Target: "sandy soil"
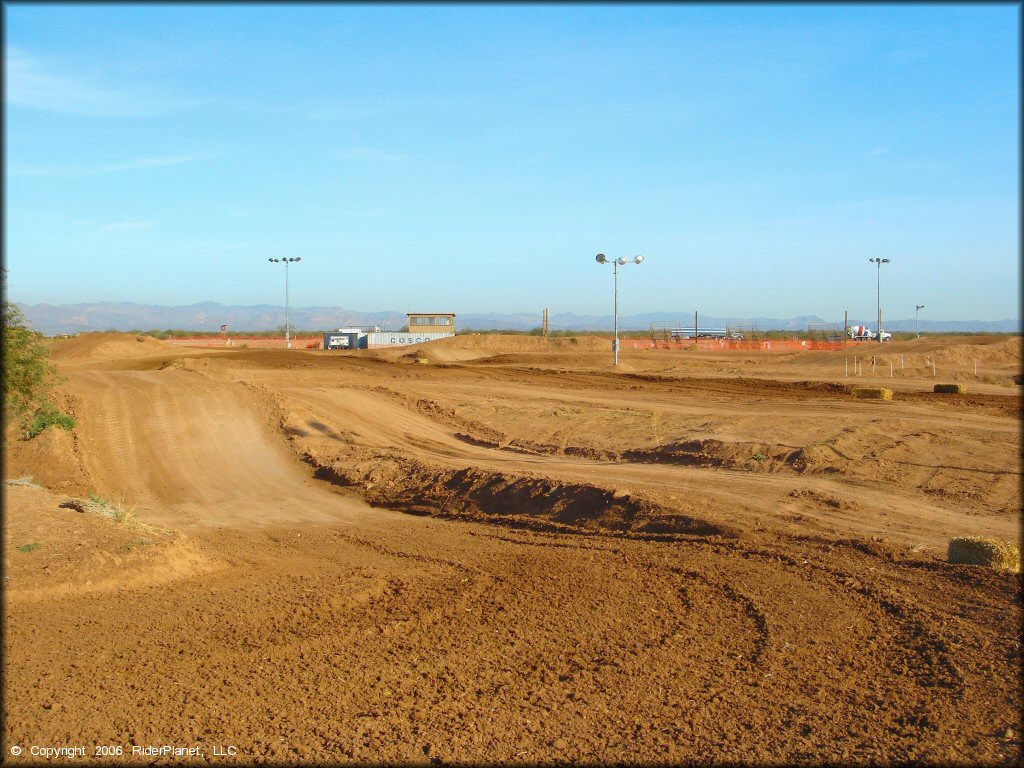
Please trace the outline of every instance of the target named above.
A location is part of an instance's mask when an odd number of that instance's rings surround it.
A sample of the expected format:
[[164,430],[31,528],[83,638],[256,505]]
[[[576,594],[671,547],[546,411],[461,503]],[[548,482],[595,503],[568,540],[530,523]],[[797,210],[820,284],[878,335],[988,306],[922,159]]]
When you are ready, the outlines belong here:
[[[30,748],[80,747],[97,762],[616,762],[901,762],[1020,764],[1021,578],[1016,574],[945,562],[945,546],[953,535],[987,535],[1017,541],[1021,531],[1020,338],[934,338],[833,352],[625,350],[616,371],[607,340],[462,336],[414,348],[366,352],[186,349],[128,334],[89,334],[55,344],[54,357],[66,378],[59,404],[79,420],[73,433],[50,430],[29,442],[8,431],[5,452],[4,759],[37,762]],[[855,399],[859,386],[890,386],[893,401]],[[966,395],[934,395],[935,382],[965,382]],[[165,745],[198,750],[195,756],[145,752]],[[102,747],[121,747],[122,756],[96,756]]]

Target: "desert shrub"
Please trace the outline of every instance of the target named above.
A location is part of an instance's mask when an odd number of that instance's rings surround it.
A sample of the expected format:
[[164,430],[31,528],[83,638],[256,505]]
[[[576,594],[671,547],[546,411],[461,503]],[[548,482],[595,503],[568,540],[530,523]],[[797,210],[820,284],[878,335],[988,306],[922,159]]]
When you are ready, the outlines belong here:
[[134,333],[140,336],[146,336],[156,338],[161,340],[165,340],[170,337],[169,332],[158,330],[160,329],[151,329],[146,331],[129,331],[129,333]]
[[51,405],[47,404],[41,408],[28,420],[26,428],[26,437],[30,439],[35,437],[51,426],[58,426],[69,431],[73,429],[76,423],[74,417],[60,412]]
[[15,305],[5,301],[3,305],[3,392],[5,412],[9,417],[22,420],[49,404],[48,395],[53,386],[60,379],[49,357],[49,352],[42,335],[31,329],[19,308]]
[[15,305],[5,301],[3,305],[3,378],[4,418],[20,425],[28,438],[34,437],[50,426],[60,426],[69,430],[75,426],[74,418],[59,411],[52,405],[49,398],[54,385],[62,379],[50,359],[43,335],[31,329],[19,308]]

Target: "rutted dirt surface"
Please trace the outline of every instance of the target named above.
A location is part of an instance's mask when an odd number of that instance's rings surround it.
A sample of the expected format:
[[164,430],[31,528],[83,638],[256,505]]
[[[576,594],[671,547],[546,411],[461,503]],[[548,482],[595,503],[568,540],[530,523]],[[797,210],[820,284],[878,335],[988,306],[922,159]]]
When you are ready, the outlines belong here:
[[[369,353],[184,350],[123,334],[90,334],[55,347],[77,428],[25,441],[7,435],[5,477],[32,476],[38,484],[5,486],[4,754],[12,762],[32,760],[29,747],[121,745],[125,754],[102,762],[556,762],[1020,762],[1020,576],[943,561],[948,538],[973,533],[1017,540],[1020,532],[1020,340],[924,340],[886,346],[885,378],[844,377],[844,359],[854,352],[789,354],[626,351],[620,372],[608,367],[606,342],[466,336],[422,346],[422,365],[408,349]],[[984,371],[961,397],[934,395],[921,358]],[[90,493],[131,514],[123,523],[68,505]],[[195,757],[132,754],[132,746],[200,747]],[[892,386],[892,402],[853,399],[851,386]],[[889,377],[889,361],[903,357],[903,374]]]

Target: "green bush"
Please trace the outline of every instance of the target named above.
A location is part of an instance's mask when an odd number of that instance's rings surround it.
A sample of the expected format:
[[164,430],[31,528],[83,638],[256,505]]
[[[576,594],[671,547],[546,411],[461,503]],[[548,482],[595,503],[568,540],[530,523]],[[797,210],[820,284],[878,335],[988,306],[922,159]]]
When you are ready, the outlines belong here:
[[51,426],[59,426],[70,431],[75,425],[75,419],[57,410],[50,401],[50,394],[54,385],[61,379],[49,357],[49,351],[42,335],[31,329],[19,308],[8,302],[3,302],[3,393],[6,417],[14,420],[24,431],[27,438],[31,439]]
[[18,306],[5,301],[3,305],[3,393],[6,416],[27,423],[27,419],[38,411],[49,407],[49,393],[55,383],[61,379],[49,358],[49,352],[42,335],[30,328]]
[[29,420],[26,429],[26,437],[30,439],[35,437],[51,426],[59,426],[69,431],[73,429],[76,423],[74,417],[62,413],[50,405],[45,405]]

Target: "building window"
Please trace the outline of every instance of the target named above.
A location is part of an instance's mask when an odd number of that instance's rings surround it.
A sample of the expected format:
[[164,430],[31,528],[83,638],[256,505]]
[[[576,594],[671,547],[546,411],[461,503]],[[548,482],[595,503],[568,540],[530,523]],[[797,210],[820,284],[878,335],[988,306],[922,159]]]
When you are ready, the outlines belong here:
[[453,315],[418,315],[408,314],[409,319],[408,324],[410,331],[413,327],[432,326],[446,326],[450,329],[453,324]]

